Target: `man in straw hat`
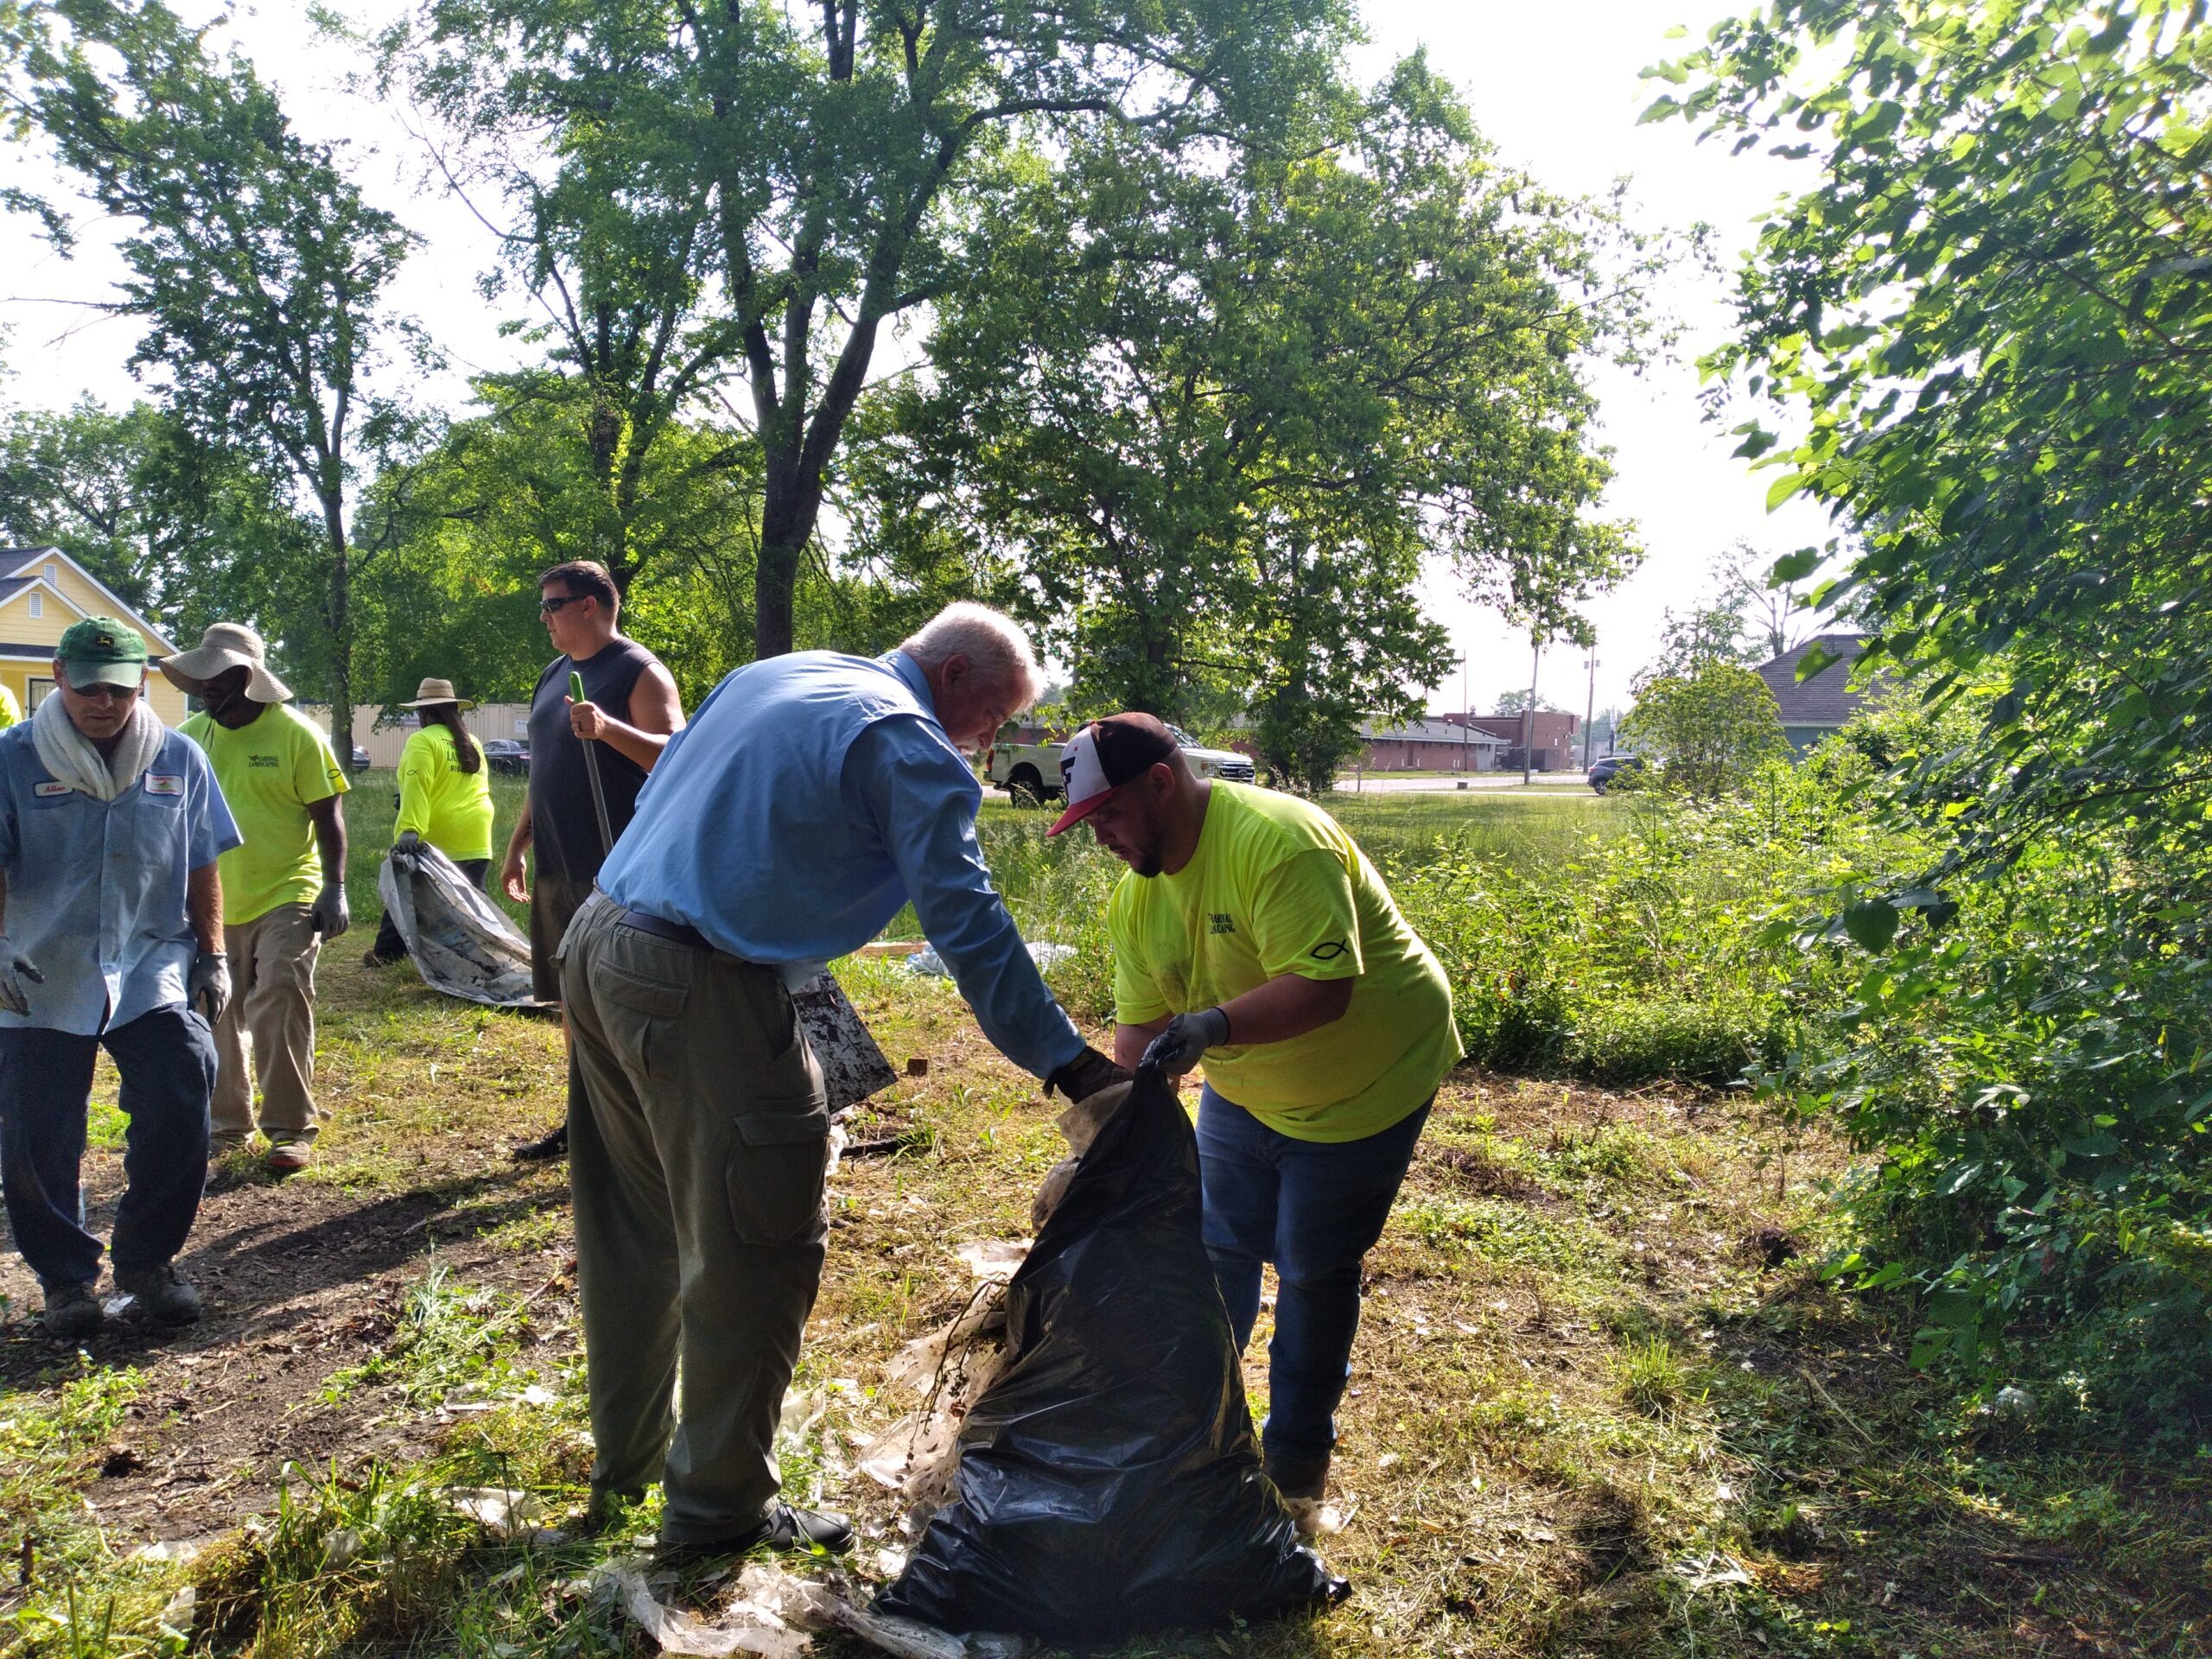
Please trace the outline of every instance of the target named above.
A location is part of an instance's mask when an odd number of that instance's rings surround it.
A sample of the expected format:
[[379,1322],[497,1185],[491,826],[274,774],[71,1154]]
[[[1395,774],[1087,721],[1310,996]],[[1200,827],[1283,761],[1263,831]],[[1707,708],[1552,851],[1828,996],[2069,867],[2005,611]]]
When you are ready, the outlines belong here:
[[217,1071],[211,1027],[229,997],[217,859],[239,835],[201,752],[162,725],[142,696],[148,652],[142,638],[112,618],[90,617],[65,632],[54,660],[54,690],[28,721],[0,733],[0,1184],[15,1243],[41,1282],[50,1333],[76,1342],[96,1333],[105,1318],[96,1289],[102,1245],[86,1228],[79,1174],[97,1050],[105,1046],[120,1074],[126,1186],[116,1212],[110,1246],[117,1287],[162,1323],[185,1323],[200,1317],[200,1299],[171,1265],[190,1231],[206,1181],[208,1102]]
[[320,1121],[313,1094],[315,969],[321,942],[344,933],[350,925],[345,887],[346,836],[340,804],[348,782],[325,735],[286,702],[291,692],[267,667],[264,643],[251,627],[225,622],[208,627],[199,647],[161,661],[163,675],[204,705],[181,727],[206,753],[245,840],[221,862],[226,949],[237,996],[216,1030],[220,1067],[213,1107],[213,1146],[218,1154],[244,1148],[255,1128],[253,1074],[260,1080],[259,1126],[270,1142],[264,1163],[273,1173],[289,1173],[307,1166]]

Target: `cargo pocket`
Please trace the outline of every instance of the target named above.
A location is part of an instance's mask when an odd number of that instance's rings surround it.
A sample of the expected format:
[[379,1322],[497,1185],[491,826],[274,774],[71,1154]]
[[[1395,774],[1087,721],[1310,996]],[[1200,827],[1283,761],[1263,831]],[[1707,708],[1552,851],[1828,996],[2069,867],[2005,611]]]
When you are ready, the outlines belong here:
[[818,1103],[807,1111],[742,1111],[734,1117],[735,1139],[725,1177],[735,1236],[743,1243],[772,1247],[804,1242],[821,1225],[828,1161],[829,1116]]
[[639,1077],[664,1079],[673,1075],[675,1068],[670,1049],[675,1025],[689,998],[687,985],[644,978],[601,961],[593,963],[589,983],[600,1022],[608,1042],[627,1071]]

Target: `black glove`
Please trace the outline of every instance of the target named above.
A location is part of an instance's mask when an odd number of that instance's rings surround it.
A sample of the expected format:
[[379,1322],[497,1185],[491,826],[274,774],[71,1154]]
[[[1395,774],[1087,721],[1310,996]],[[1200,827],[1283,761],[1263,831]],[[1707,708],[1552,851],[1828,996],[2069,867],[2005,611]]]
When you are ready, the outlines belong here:
[[1116,1084],[1131,1081],[1131,1074],[1095,1049],[1086,1046],[1080,1056],[1055,1071],[1045,1082],[1048,1092],[1057,1091],[1071,1101],[1079,1101]]
[[400,833],[395,841],[394,850],[404,853],[411,856],[419,852],[421,842],[420,833],[411,829]]
[[187,1003],[201,1013],[211,1027],[218,1024],[232,995],[232,983],[226,957],[220,952],[200,951],[196,957],[187,979]]
[[1201,1012],[1175,1015],[1147,1049],[1142,1061],[1158,1064],[1169,1076],[1180,1076],[1192,1070],[1207,1049],[1227,1043],[1230,1036],[1230,1020],[1217,1006]]
[[350,914],[345,887],[341,881],[324,884],[311,910],[311,929],[327,939],[334,938],[347,931],[350,926]]

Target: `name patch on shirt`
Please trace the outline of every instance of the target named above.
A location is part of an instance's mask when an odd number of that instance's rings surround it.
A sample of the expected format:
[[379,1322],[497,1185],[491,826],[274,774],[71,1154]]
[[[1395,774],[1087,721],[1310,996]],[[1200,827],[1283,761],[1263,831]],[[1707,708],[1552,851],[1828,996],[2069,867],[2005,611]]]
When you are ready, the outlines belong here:
[[181,774],[158,774],[149,772],[144,777],[144,787],[150,795],[181,797],[184,791],[184,779]]
[[36,783],[34,786],[34,798],[43,799],[65,796],[72,792],[72,786],[65,783],[49,780]]

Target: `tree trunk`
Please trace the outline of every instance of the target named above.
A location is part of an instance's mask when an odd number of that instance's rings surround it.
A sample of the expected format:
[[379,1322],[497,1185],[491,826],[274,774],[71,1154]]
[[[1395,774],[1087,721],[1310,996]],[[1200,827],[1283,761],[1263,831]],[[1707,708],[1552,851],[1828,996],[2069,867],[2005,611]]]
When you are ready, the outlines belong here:
[[326,497],[323,506],[331,559],[327,617],[330,632],[330,728],[333,745],[340,765],[350,773],[353,770],[353,620],[351,612],[350,553],[344,525],[342,499]]

